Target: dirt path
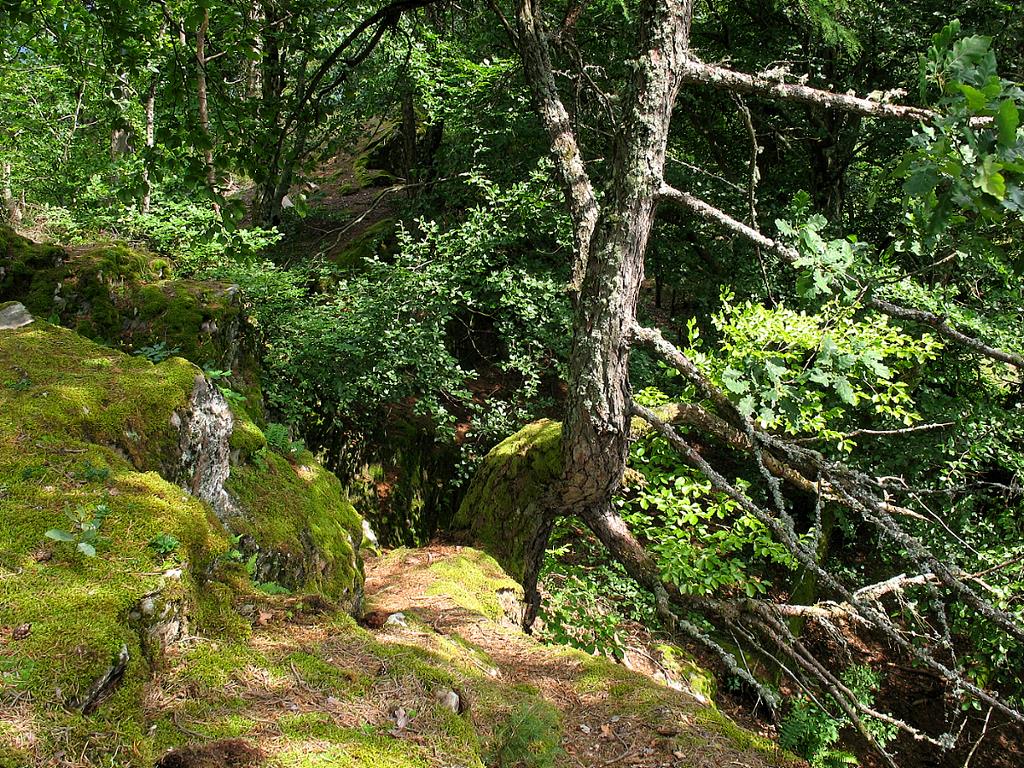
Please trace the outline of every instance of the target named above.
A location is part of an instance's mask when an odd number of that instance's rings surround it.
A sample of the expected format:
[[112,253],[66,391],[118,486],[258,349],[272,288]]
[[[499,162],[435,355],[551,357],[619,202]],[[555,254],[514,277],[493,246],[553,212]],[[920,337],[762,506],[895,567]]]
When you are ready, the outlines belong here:
[[519,589],[486,554],[467,548],[433,546],[424,549],[400,550],[368,560],[363,627],[322,601],[294,597],[252,596],[253,602],[238,607],[249,623],[218,638],[192,637],[175,650],[144,693],[160,768],[554,768],[625,766],[629,768],[758,768],[801,765],[684,690],[675,690],[612,662],[563,647],[544,646],[522,633],[508,616],[517,610]]
[[[756,739],[732,726],[723,716],[700,703],[701,697],[687,691],[676,691],[603,660],[596,660],[562,649],[545,647],[520,632],[511,618],[493,622],[468,609],[456,590],[444,589],[457,581],[438,583],[437,570],[460,557],[460,548],[436,545],[373,560],[367,564],[366,603],[377,618],[395,614],[414,615],[440,636],[467,639],[494,661],[494,676],[512,686],[525,685],[533,687],[562,714],[564,765],[588,766],[621,765],[649,768],[673,766],[741,766],[745,768],[781,764],[781,755],[757,748]],[[392,623],[379,630],[396,642],[412,642],[430,650],[436,638]],[[515,606],[509,601],[510,614]]]

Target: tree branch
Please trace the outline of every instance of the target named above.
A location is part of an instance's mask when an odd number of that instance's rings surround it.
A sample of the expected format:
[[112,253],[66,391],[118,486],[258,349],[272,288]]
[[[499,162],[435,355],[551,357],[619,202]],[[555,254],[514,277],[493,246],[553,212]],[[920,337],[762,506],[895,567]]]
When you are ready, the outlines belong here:
[[[942,316],[927,311],[904,307],[868,294],[863,300],[865,305],[882,313],[897,319],[924,324],[932,328],[940,335],[976,353],[1024,369],[1024,358],[1018,353],[995,347],[950,325]],[[661,199],[674,203],[743,237],[758,246],[771,250],[793,266],[800,257],[798,250],[767,236],[701,199],[665,184],[660,193]]]
[[826,108],[834,108],[869,117],[881,117],[905,120],[930,122],[938,116],[934,111],[917,107],[886,103],[811,87],[802,84],[786,83],[781,80],[739,72],[691,58],[683,63],[681,74],[684,82],[701,83],[733,92],[755,94],[772,98],[800,102]]
[[575,250],[570,289],[574,294],[580,290],[589,256],[590,246],[599,212],[596,196],[573,131],[571,119],[560,97],[554,77],[547,37],[534,0],[519,0],[517,12],[518,40],[520,53],[537,112],[549,137],[551,154],[562,182],[564,193],[574,225]]

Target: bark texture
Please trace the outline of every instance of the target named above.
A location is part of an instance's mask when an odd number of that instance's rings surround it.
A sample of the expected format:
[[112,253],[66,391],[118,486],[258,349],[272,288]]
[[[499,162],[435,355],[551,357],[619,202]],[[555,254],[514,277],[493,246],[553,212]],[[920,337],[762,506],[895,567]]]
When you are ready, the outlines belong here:
[[644,3],[639,50],[644,52],[637,66],[627,103],[631,105],[618,138],[613,167],[612,195],[598,217],[577,307],[570,360],[569,393],[563,440],[564,475],[561,496],[563,511],[582,513],[589,524],[597,523],[621,481],[628,453],[631,404],[628,376],[629,351],[638,295],[644,276],[644,260],[664,168],[670,120],[680,81],[677,71],[687,56],[692,9],[689,0],[659,0]]

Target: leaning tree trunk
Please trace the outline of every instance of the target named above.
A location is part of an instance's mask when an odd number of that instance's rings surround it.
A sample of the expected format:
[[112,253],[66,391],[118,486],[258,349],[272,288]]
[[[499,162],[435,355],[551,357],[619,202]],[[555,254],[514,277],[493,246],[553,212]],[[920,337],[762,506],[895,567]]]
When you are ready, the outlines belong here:
[[[648,0],[643,5],[639,61],[625,103],[631,105],[616,141],[610,197],[600,209],[554,81],[545,32],[533,1],[522,0],[518,12],[519,41],[525,71],[539,114],[547,130],[575,228],[578,254],[574,269],[574,286],[579,288],[574,321],[569,378],[569,393],[562,442],[564,472],[557,491],[550,500],[548,514],[578,514],[622,560],[649,569],[650,559],[608,512],[612,497],[621,484],[628,455],[632,401],[628,376],[629,350],[639,294],[644,275],[644,260],[662,180],[671,114],[680,83],[679,72],[687,54],[692,7],[691,0]],[[531,592],[535,583],[523,585]]]

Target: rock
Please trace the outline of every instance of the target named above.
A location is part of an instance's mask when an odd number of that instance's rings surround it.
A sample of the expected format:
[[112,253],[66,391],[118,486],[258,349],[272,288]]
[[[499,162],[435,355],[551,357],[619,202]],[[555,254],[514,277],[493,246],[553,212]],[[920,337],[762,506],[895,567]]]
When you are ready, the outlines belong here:
[[35,320],[22,303],[12,302],[0,305],[0,330],[11,330],[23,327],[32,323]]
[[451,529],[495,558],[509,576],[525,587],[526,603],[521,613],[524,625],[531,624],[541,601],[536,586],[550,530],[550,519],[545,514],[545,501],[548,491],[561,475],[561,423],[543,419],[529,425],[500,443],[487,454],[474,476],[451,525]]
[[366,547],[372,550],[379,550],[379,545],[378,538],[367,520],[364,518],[362,521],[363,542]]
[[234,426],[234,420],[229,406],[221,391],[203,375],[197,375],[186,411],[182,414],[175,413],[170,422],[180,430],[180,459],[177,479],[181,485],[193,495],[210,504],[221,520],[225,521],[238,511],[224,486],[230,474],[230,439]]
[[385,622],[385,626],[392,626],[407,627],[408,625],[404,613],[398,612],[388,616]]
[[461,709],[461,700],[459,694],[450,689],[443,689],[435,692],[435,697],[443,707],[444,707],[457,715]]
[[74,708],[79,710],[86,715],[93,713],[101,703],[111,695],[120,685],[125,675],[130,657],[127,647],[122,644],[121,648],[104,673],[98,678],[94,682],[83,696],[68,703]]

